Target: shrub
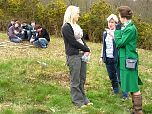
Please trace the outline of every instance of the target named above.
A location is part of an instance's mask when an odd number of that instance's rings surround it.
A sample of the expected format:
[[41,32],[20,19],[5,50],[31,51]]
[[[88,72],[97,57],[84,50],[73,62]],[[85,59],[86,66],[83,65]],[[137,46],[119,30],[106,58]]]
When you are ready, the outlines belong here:
[[80,19],[80,24],[81,26],[88,35],[89,36],[89,40],[95,42],[100,42],[101,40],[101,33],[103,32],[106,25],[107,24],[106,17],[111,14],[111,6],[104,1],[105,0],[101,0],[98,2],[93,3],[91,7],[89,12],[84,14],[83,15]]
[[134,22],[137,27],[139,35],[138,43],[138,47],[140,48],[152,50],[152,31],[151,33],[152,29],[152,24],[147,23],[142,21],[142,20],[135,18],[134,17]]

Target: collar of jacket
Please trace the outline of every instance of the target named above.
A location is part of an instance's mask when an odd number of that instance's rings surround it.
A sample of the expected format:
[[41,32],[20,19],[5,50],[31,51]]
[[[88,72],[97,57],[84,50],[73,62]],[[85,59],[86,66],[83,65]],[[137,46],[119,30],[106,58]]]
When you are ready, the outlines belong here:
[[122,26],[121,29],[122,30],[124,30],[128,27],[133,25],[133,21],[132,23],[131,19],[129,23]]
[[125,22],[122,26],[121,30],[123,30],[129,25],[132,23],[132,20],[129,20]]

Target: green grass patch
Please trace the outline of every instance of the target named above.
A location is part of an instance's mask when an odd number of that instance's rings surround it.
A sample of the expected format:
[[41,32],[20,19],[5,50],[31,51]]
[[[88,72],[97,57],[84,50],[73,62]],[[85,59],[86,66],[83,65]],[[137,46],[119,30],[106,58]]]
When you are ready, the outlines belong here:
[[[119,95],[115,96],[112,91],[110,82],[105,67],[105,65],[99,66],[98,62],[100,57],[101,48],[101,44],[97,43],[86,42],[91,49],[91,59],[87,66],[87,78],[85,87],[87,95],[91,101],[94,105],[80,110],[71,103],[70,91],[69,84],[69,73],[68,68],[66,65],[66,60],[65,56],[63,38],[58,38],[52,37],[51,41],[47,49],[41,49],[30,47],[24,47],[24,44],[30,45],[26,42],[22,44],[7,43],[3,46],[0,46],[1,51],[0,52],[0,101],[0,114],[129,114],[129,109],[132,107],[131,98],[124,102],[121,99],[121,92]],[[151,75],[152,73],[152,65],[151,61],[152,57],[152,52],[147,50],[138,49],[140,61],[139,68],[139,75],[142,80],[144,85],[140,87],[142,92],[143,100],[143,108],[145,114],[152,114],[152,91],[151,87],[152,79]],[[6,34],[0,32],[0,41],[7,41]]]

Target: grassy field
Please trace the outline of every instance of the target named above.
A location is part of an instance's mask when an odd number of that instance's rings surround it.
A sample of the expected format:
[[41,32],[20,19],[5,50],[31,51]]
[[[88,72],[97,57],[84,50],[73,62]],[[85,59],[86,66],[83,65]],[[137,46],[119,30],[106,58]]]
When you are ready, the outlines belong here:
[[[71,103],[69,91],[69,74],[67,66],[65,64],[65,59],[63,39],[61,38],[56,38],[52,37],[48,49],[41,49],[35,48],[31,46],[26,42],[22,44],[16,44],[8,42],[6,43],[1,43],[2,42],[7,41],[7,37],[5,33],[0,33],[0,109],[0,114],[129,114],[129,110],[132,106],[130,97],[125,103],[121,99],[121,93],[115,97],[112,91],[110,82],[106,72],[105,65],[99,66],[98,62],[100,57],[101,44],[87,42],[88,46],[91,48],[92,52],[90,63],[88,64],[87,77],[87,81],[85,86],[87,95],[94,104],[93,106],[90,106],[80,110]],[[139,55],[140,59],[139,68],[139,74],[144,84],[144,85],[140,87],[143,95],[143,107],[145,114],[152,114],[152,58],[152,51],[144,50],[139,48]]]

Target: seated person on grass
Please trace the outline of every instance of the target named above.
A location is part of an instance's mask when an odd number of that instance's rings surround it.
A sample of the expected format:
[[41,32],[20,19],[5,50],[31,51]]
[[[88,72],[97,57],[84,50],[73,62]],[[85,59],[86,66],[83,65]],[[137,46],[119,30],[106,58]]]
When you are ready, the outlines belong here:
[[8,31],[8,35],[11,42],[19,43],[22,42],[23,35],[22,32],[21,25],[19,21],[16,21],[15,24],[10,27]]
[[35,21],[31,21],[30,27],[30,31],[31,35],[30,33],[31,36],[29,40],[31,40],[32,36],[35,36],[36,34],[35,25],[36,27],[36,22]]
[[30,41],[31,37],[32,39],[33,32],[35,32],[32,25],[29,24],[25,22],[23,22],[22,25],[22,31],[24,35],[24,40],[26,40]]
[[36,25],[35,27],[36,33],[37,34],[33,35],[33,39],[32,37],[30,41],[32,43],[37,47],[43,48],[47,48],[48,43],[50,42],[50,38],[48,33],[46,29],[42,28],[40,25]]

